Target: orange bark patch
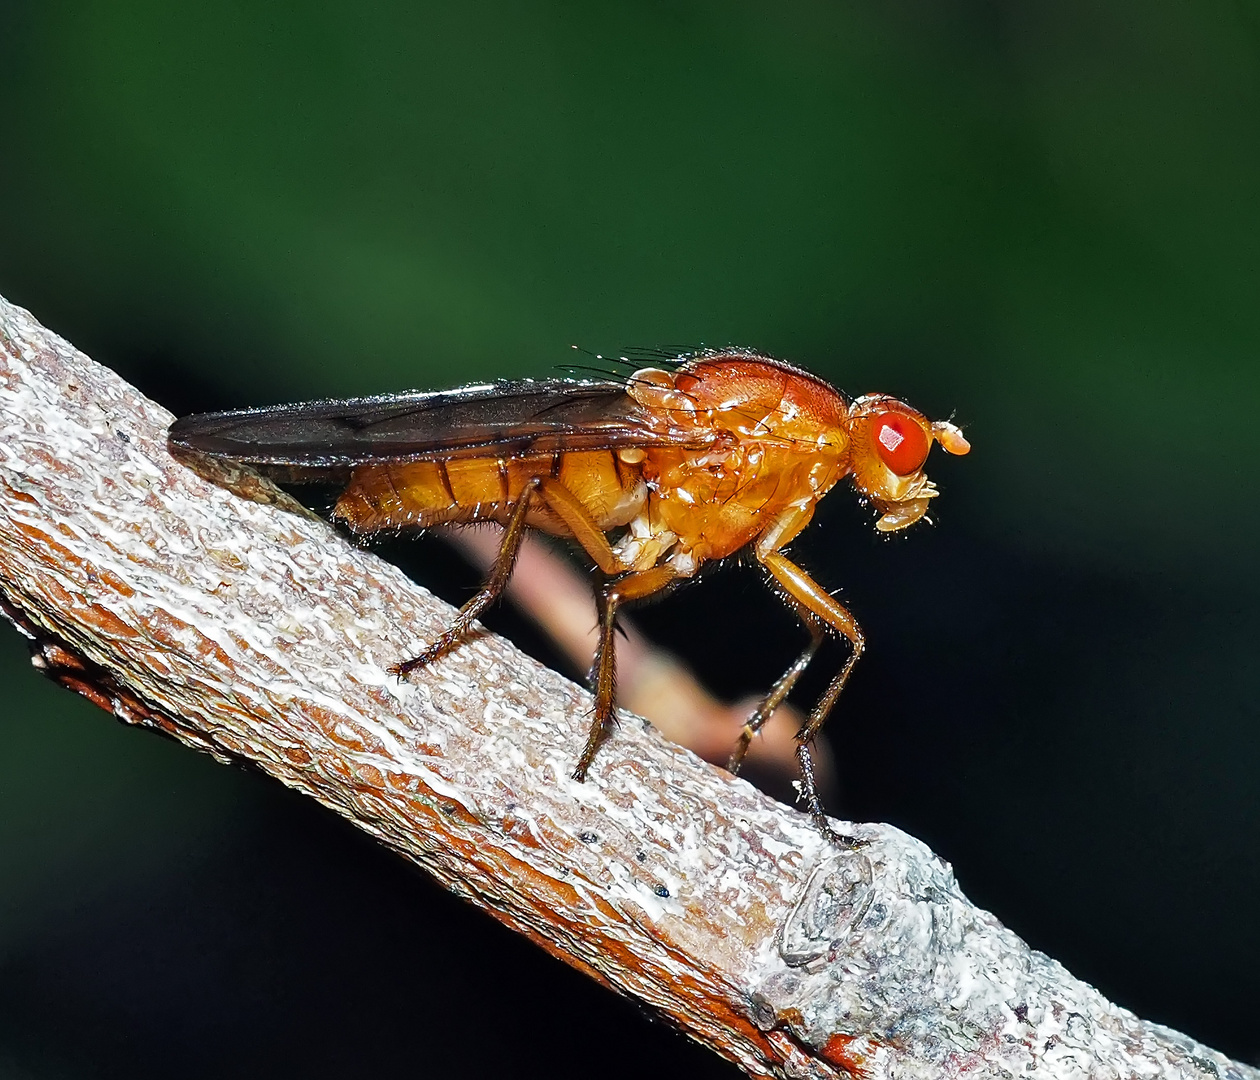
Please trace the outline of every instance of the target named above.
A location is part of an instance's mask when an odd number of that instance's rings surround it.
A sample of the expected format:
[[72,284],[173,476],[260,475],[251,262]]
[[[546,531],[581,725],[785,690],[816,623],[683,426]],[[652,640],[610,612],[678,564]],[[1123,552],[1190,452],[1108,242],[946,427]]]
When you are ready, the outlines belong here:
[[869,1073],[867,1056],[855,1048],[853,1044],[865,1040],[860,1036],[837,1033],[832,1035],[822,1049],[821,1054],[826,1060],[856,1077],[867,1077]]

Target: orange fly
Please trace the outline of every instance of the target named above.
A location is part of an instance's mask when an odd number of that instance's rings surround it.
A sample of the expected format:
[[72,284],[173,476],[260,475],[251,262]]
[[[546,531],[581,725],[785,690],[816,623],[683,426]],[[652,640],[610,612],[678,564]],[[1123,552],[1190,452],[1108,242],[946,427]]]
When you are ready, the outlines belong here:
[[752,739],[790,692],[828,632],[844,636],[852,649],[797,736],[803,801],[824,834],[831,835],[818,795],[810,747],[864,649],[864,636],[852,614],[781,551],[809,522],[820,499],[846,476],[880,514],[874,526],[885,533],[902,529],[922,519],[937,491],[923,471],[933,441],[952,454],[966,454],[970,446],[956,425],[935,421],[887,395],[869,394],[850,401],[823,380],[787,364],[748,350],[728,349],[682,357],[670,367],[643,367],[622,381],[531,380],[480,385],[450,391],[307,403],[183,417],[169,429],[173,449],[257,465],[286,478],[346,480],[333,514],[357,532],[491,521],[505,526],[499,555],[484,586],[428,649],[390,669],[403,677],[453,650],[505,587],[527,527],[577,542],[599,569],[596,592],[600,635],[593,671],[595,718],[573,776],[581,781],[614,722],[614,627],[620,605],[656,594],[694,575],[702,565],[749,548],[810,632],[810,642],[748,719],[729,761],[736,772]]

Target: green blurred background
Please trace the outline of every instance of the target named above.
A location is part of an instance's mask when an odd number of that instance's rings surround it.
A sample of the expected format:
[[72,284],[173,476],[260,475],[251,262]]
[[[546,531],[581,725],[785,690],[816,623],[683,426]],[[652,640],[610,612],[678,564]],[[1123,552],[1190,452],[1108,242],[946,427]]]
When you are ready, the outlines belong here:
[[[1260,11],[1253,2],[849,2],[430,5],[10,2],[1,35],[0,292],[177,412],[555,372],[574,342],[605,353],[633,346],[747,344],[813,369],[850,391],[885,390],[966,426],[972,456],[934,462],[939,524],[881,543],[847,493],[833,496],[795,551],[863,620],[872,646],[831,726],[842,782],[829,803],[839,815],[897,823],[950,859],[968,895],[1121,1004],[1251,1061],[1260,1058],[1260,818],[1255,555],[1260,521],[1253,461],[1260,347]],[[4,1077],[346,1075],[395,1068],[628,1075],[667,1069],[730,1077],[734,1071],[463,907],[329,815],[268,783],[119,725],[32,674],[16,633],[0,635],[0,1071]],[[793,622],[748,569],[729,571],[640,614],[638,622],[731,698],[767,686],[799,645]],[[435,542],[387,551],[453,601],[467,596],[476,576]],[[494,624],[548,653],[508,611]]]

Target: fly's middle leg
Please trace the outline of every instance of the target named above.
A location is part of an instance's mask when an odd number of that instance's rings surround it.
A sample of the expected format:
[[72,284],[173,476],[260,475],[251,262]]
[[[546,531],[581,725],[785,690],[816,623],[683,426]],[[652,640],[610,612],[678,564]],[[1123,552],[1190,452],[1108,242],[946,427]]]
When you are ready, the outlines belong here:
[[615,725],[614,703],[615,691],[615,629],[617,610],[621,603],[645,597],[670,585],[678,575],[669,565],[661,565],[646,570],[627,574],[606,586],[598,599],[600,617],[599,638],[594,665],[595,714],[585,747],[572,776],[578,781],[583,781],[598,749]]

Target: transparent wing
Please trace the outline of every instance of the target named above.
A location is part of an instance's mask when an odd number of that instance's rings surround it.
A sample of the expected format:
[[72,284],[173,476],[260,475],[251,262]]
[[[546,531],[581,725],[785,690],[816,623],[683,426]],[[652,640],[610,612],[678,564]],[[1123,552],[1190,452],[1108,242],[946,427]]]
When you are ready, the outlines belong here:
[[558,380],[503,382],[448,391],[314,402],[187,416],[176,421],[168,431],[172,448],[253,464],[318,469],[397,460],[447,460],[465,457],[502,456],[653,445],[704,446],[711,440],[693,430],[677,430],[664,418],[652,416],[628,395],[621,383]]

